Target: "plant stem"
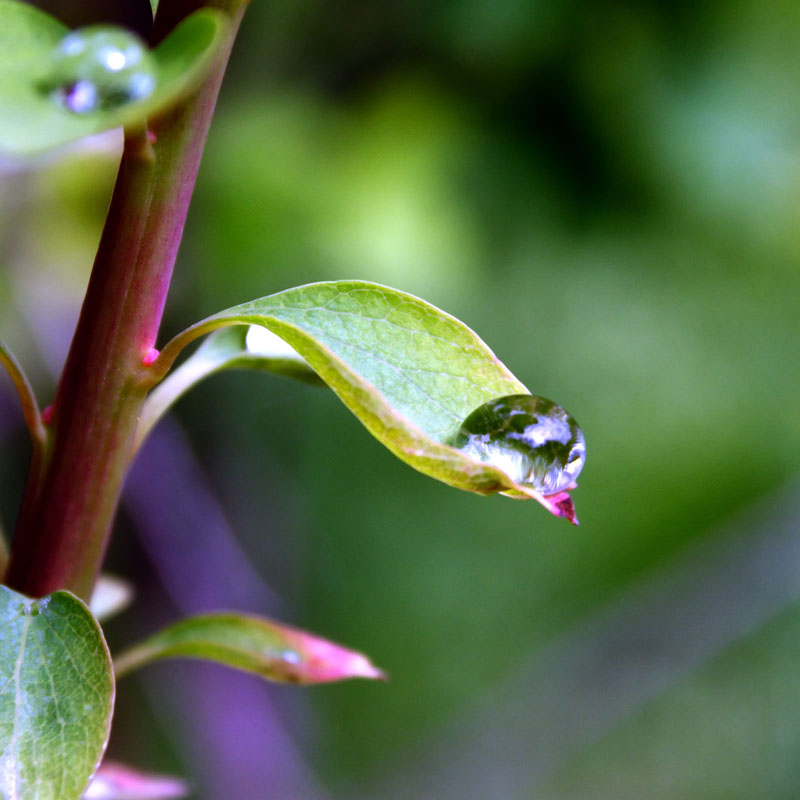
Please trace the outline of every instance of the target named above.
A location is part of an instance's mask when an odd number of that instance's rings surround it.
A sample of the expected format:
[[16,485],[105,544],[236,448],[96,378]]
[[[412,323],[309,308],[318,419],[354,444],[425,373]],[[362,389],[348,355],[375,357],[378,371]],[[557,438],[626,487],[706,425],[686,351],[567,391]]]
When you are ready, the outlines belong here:
[[[206,136],[235,33],[246,5],[242,0],[223,0],[215,4],[233,17],[228,41],[201,87],[172,112],[150,123],[156,139],[152,147],[145,131],[128,132],[117,181],[75,334],[53,405],[52,445],[40,477],[31,475],[21,507],[6,576],[9,587],[36,597],[64,588],[88,598],[101,565],[131,455],[136,426],[150,381],[141,359],[154,346]],[[194,2],[161,0],[162,14],[154,26],[159,36],[199,5]]]

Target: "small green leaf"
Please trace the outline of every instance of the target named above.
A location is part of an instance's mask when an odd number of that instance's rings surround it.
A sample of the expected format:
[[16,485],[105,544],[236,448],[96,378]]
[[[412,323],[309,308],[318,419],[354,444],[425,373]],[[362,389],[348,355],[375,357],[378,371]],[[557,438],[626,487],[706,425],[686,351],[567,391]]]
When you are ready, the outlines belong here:
[[30,155],[109,129],[141,123],[174,104],[198,83],[225,36],[228,28],[227,17],[219,11],[204,8],[188,17],[152,52],[157,74],[157,88],[148,98],[109,109],[88,114],[76,114],[59,107],[42,88],[54,48],[68,32],[67,28],[51,16],[27,3],[14,0],[0,0],[0,149],[14,155]]
[[234,613],[216,613],[188,618],[172,625],[127,651],[115,660],[115,669],[118,677],[149,662],[164,658],[187,657],[213,661],[256,674],[277,682],[305,684],[325,683],[359,677],[383,679],[384,675],[363,655],[306,632],[265,619]]
[[42,423],[41,416],[33,389],[23,369],[4,342],[0,339],[0,366],[6,370],[17,391],[20,401],[24,418],[35,448],[44,449],[47,434]]
[[218,330],[207,337],[198,349],[151,392],[144,406],[137,430],[135,449],[137,449],[164,413],[186,392],[200,381],[224,369],[252,369],[281,375],[317,385],[325,384],[303,358],[284,341],[261,326],[251,326],[237,325]]
[[32,600],[0,585],[0,763],[0,796],[9,800],[77,800],[85,789],[101,758],[109,735],[115,690],[110,657],[101,630],[83,603],[72,594],[60,591],[39,600]]
[[167,364],[187,341],[221,326],[235,324],[262,325],[289,343],[382,444],[418,471],[461,489],[484,494],[501,492],[513,497],[535,499],[552,512],[576,522],[571,502],[565,491],[548,499],[526,486],[515,483],[508,474],[489,464],[472,458],[451,445],[463,420],[478,406],[498,397],[529,392],[471,329],[445,312],[414,296],[378,284],[356,281],[340,281],[305,285],[222,311],[190,328],[165,347],[163,357]]

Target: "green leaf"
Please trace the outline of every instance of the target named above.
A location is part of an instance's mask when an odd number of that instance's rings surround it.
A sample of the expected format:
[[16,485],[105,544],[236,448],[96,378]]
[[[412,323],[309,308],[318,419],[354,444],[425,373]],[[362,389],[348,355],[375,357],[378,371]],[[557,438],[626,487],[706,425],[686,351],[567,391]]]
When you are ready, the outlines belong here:
[[67,28],[51,16],[27,3],[14,0],[0,0],[0,148],[11,155],[30,155],[117,127],[144,123],[147,118],[165,110],[186,94],[198,83],[225,36],[228,28],[227,17],[219,11],[204,8],[188,17],[153,52],[157,74],[157,88],[148,98],[112,109],[86,114],[75,114],[61,108],[40,88],[47,71],[53,49],[68,32]]
[[571,501],[566,492],[546,498],[529,488],[515,483],[504,471],[470,457],[451,444],[462,422],[477,407],[500,396],[530,392],[471,329],[449,314],[414,296],[377,284],[358,281],[340,281],[305,285],[228,309],[195,325],[164,348],[163,363],[168,364],[186,342],[220,326],[235,324],[262,325],[289,343],[331,388],[367,429],[399,458],[421,472],[457,488],[483,494],[502,492],[514,497],[535,499],[553,513],[576,522]]
[[261,326],[248,326],[238,325],[219,330],[207,337],[198,349],[151,392],[144,406],[137,430],[135,449],[137,449],[164,413],[186,392],[200,381],[222,370],[229,369],[252,369],[281,375],[317,385],[325,384],[303,358],[283,340],[271,333]]
[[256,674],[273,681],[302,684],[317,684],[359,677],[384,679],[383,673],[371,664],[366,656],[309,633],[262,618],[233,613],[216,613],[188,618],[172,625],[127,651],[115,660],[115,670],[118,677],[147,663],[164,658],[185,657],[213,661]]
[[0,796],[9,800],[76,800],[84,791],[102,756],[109,734],[115,690],[110,657],[100,628],[83,603],[72,594],[60,591],[39,600],[32,600],[0,585],[0,763]]

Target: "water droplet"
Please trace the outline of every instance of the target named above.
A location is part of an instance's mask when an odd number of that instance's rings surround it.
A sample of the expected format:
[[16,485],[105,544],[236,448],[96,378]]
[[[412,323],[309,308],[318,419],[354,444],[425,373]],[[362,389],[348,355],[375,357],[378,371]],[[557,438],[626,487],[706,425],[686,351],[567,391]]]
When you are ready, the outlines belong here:
[[50,601],[50,597],[45,597],[40,599],[30,601],[29,610],[29,614],[32,616],[37,616],[48,608]]
[[574,419],[563,408],[549,400],[531,395],[510,395],[487,402],[472,412],[462,424],[454,442],[465,454],[477,460],[489,463],[506,473],[517,483],[530,487],[546,496],[566,490],[574,483],[583,466],[585,458],[585,441],[581,430]]
[[112,109],[128,103],[144,99],[152,93],[156,85],[156,71],[153,59],[143,41],[133,33],[113,26],[96,25],[74,30],[61,40],[50,57],[47,76],[41,83],[42,88],[61,107],[78,115]]

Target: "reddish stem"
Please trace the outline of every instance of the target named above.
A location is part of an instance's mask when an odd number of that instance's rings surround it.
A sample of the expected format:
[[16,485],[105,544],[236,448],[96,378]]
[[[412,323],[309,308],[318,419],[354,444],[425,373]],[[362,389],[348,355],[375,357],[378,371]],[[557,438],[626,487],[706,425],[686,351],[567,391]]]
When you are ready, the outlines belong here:
[[[201,155],[233,39],[246,4],[230,0],[216,4],[235,16],[228,42],[204,84],[179,108],[151,124],[156,143],[143,131],[127,136],[120,169],[80,317],[53,406],[52,443],[41,478],[29,481],[19,516],[6,577],[9,586],[34,597],[64,588],[88,598],[101,564],[129,461],[136,427],[150,380],[142,360],[154,347]],[[195,8],[195,3],[161,1],[165,12],[180,18]],[[167,25],[156,23],[161,34]]]

